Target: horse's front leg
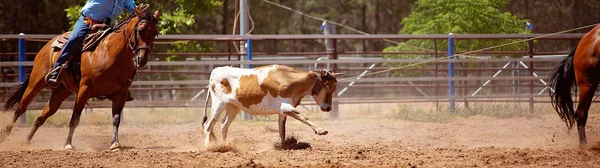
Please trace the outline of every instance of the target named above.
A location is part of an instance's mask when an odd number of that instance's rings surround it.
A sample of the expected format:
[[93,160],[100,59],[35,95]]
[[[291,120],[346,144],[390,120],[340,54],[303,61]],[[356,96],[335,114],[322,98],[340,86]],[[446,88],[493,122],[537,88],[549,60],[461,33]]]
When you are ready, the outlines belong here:
[[72,140],[73,134],[75,130],[79,123],[81,114],[84,107],[88,100],[90,95],[89,90],[87,85],[81,85],[76,99],[72,116],[69,125],[69,133],[67,139],[65,143],[65,149],[68,150],[73,150],[75,149],[72,144]]
[[118,132],[120,124],[122,111],[127,100],[129,96],[128,92],[125,92],[111,99],[112,101],[112,107],[113,133],[113,137],[111,141],[111,145],[110,150],[118,150],[122,147],[121,146],[118,139]]

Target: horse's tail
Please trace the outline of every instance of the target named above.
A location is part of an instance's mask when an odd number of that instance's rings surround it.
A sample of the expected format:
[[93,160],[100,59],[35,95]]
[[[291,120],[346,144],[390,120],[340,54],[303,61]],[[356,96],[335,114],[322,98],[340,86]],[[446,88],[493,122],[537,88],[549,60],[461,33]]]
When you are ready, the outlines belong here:
[[550,86],[551,90],[550,92],[551,102],[553,107],[561,118],[566,124],[569,129],[571,129],[575,121],[574,114],[573,100],[571,96],[572,95],[571,90],[577,90],[577,88],[574,71],[573,62],[575,50],[571,53],[562,61],[559,64],[551,73],[549,77]]
[[207,112],[207,108],[210,97],[210,93],[211,93],[209,89],[209,87],[207,87],[206,97],[204,107],[203,114],[203,118],[201,128],[202,128],[201,132],[204,133],[204,125],[206,122],[208,118]]
[[18,86],[17,91],[16,91],[9,97],[4,106],[4,111],[8,111],[13,109],[17,107],[19,105],[22,98],[28,86],[29,82],[29,76],[25,81]]

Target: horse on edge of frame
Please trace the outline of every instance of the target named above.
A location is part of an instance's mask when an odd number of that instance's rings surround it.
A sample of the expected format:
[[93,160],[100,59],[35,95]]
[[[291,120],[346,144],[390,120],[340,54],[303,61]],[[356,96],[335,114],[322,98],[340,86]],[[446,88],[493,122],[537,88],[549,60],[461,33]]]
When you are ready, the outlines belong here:
[[[587,148],[587,142],[585,128],[588,116],[588,111],[591,105],[595,92],[600,81],[600,48],[600,26],[596,26],[583,37],[575,50],[570,53],[552,72],[549,77],[550,85],[554,92],[550,91],[551,100],[553,107],[561,118],[566,124],[570,130],[576,121],[580,145],[581,149]],[[579,101],[576,111],[574,108],[571,90],[576,90],[579,85]]]
[[[63,101],[72,93],[76,93],[76,98],[71,119],[69,125],[69,132],[65,144],[65,149],[74,150],[72,143],[73,132],[78,125],[82,111],[89,99],[95,97],[111,99],[112,103],[113,136],[110,150],[121,149],[118,139],[118,132],[122,111],[129,96],[128,91],[131,85],[137,68],[145,66],[155,40],[158,34],[158,23],[159,11],[149,12],[147,3],[138,6],[114,28],[114,32],[110,33],[100,41],[93,51],[85,50],[74,55],[69,59],[71,69],[63,70],[64,78],[58,85],[52,88],[50,99],[35,122],[33,127],[25,143],[29,144],[37,129],[51,116],[56,113]],[[58,39],[64,37],[66,33],[49,41],[38,53],[35,58],[33,68],[29,77],[18,87],[16,92],[9,98],[4,106],[5,111],[16,108],[12,121],[5,128],[0,131],[0,143],[6,140],[10,134],[13,126],[17,119],[24,113],[36,94],[40,92],[45,86],[50,86],[46,81],[46,74],[51,71],[52,66],[62,50],[52,46]],[[74,66],[73,62],[79,62],[74,59],[80,60],[80,66]],[[75,75],[79,73],[79,79]],[[80,50],[85,47],[79,46]]]

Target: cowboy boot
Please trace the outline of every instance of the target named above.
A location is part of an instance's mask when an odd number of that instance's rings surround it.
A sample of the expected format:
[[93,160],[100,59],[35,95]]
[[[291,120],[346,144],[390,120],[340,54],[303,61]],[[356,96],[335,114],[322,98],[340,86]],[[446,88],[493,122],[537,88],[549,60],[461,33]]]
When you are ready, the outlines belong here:
[[57,71],[52,71],[50,74],[48,81],[54,83],[58,83],[57,79],[58,79],[59,72]]
[[60,84],[59,78],[62,66],[58,66],[48,74],[46,76],[46,81],[50,87],[55,88]]

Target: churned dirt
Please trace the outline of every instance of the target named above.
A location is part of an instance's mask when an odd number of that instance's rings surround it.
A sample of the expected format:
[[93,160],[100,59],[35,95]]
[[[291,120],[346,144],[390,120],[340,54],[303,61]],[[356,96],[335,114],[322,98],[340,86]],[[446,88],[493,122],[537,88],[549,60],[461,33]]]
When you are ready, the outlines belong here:
[[[600,137],[600,117],[591,116],[587,126],[589,149],[579,150],[576,130],[569,131],[556,115],[550,114],[536,117],[513,117],[504,119],[476,116],[440,123],[415,122],[383,117],[343,117],[335,120],[324,118],[312,120],[315,124],[328,130],[329,135],[317,136],[308,126],[289,118],[287,128],[288,137],[296,138],[294,143],[305,147],[298,150],[281,150],[276,119],[255,121],[235,121],[229,130],[228,142],[211,147],[204,146],[199,122],[175,123],[122,123],[120,131],[120,143],[125,147],[120,151],[108,151],[112,134],[112,124],[81,124],[76,130],[73,143],[77,151],[63,151],[63,145],[69,129],[64,126],[43,126],[29,145],[22,144],[31,127],[16,127],[8,140],[0,145],[0,167],[295,167],[429,167],[600,167],[600,152],[597,148]],[[221,138],[219,130],[216,137]]]

